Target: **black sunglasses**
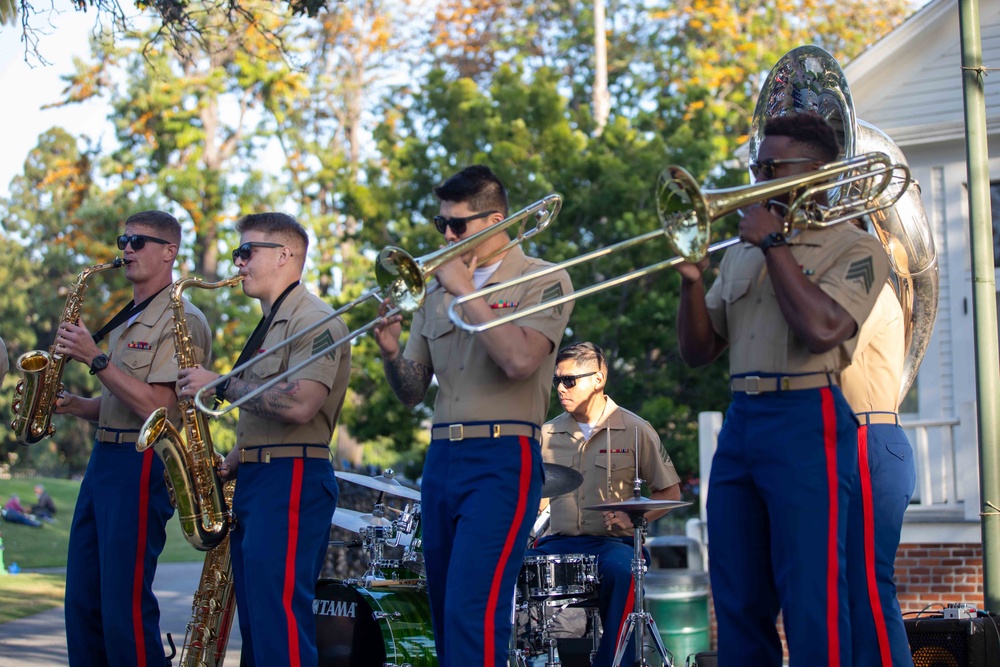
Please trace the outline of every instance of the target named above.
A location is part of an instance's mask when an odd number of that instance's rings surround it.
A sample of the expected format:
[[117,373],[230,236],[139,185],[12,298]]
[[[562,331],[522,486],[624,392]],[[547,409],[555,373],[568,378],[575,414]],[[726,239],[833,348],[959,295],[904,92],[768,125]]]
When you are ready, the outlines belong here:
[[438,215],[433,218],[434,223],[439,233],[444,234],[449,225],[456,235],[460,236],[466,232],[468,222],[498,213],[498,211],[492,210],[460,218],[448,218]]
[[751,171],[755,179],[772,180],[775,176],[777,167],[790,164],[820,163],[820,161],[813,158],[775,158],[762,160],[749,165]]
[[163,245],[169,245],[171,242],[153,236],[137,234],[131,235],[122,235],[117,238],[117,248],[123,251],[127,245],[131,244],[133,250],[138,251],[144,247],[147,241],[149,241]]
[[251,258],[254,247],[279,248],[284,247],[283,244],[268,242],[245,242],[232,251],[232,257],[234,264],[239,259],[247,261]]
[[561,383],[568,389],[572,389],[576,384],[578,380],[595,374],[600,371],[594,371],[582,374],[563,376],[553,376],[553,387],[557,389]]

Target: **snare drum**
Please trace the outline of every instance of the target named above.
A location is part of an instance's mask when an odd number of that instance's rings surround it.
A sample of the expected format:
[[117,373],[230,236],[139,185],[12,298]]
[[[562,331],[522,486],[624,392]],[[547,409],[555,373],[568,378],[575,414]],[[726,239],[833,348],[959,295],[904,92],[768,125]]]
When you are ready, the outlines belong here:
[[555,555],[538,555],[526,557],[519,575],[518,586],[524,599],[542,599],[568,597],[592,594],[595,590],[598,577],[597,572],[597,556],[588,554],[559,554]]
[[361,588],[335,580],[322,580],[317,583],[316,597],[312,605],[317,627],[317,643],[319,655],[319,667],[394,667],[404,665],[415,667],[438,667],[432,629],[428,595],[425,587],[401,586]]

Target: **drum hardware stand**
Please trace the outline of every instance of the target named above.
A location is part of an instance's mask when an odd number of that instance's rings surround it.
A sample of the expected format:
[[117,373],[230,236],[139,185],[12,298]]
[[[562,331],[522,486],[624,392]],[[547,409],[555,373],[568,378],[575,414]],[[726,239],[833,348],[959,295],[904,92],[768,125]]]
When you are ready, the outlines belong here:
[[[665,667],[673,667],[672,655],[664,646],[654,619],[645,609],[643,585],[646,566],[642,550],[643,539],[648,525],[644,510],[640,508],[627,512],[633,527],[634,550],[632,568],[635,589],[633,611],[629,613],[619,637],[612,667],[621,667],[628,642],[634,631],[636,635],[634,667],[647,667],[648,664],[643,654],[646,630],[648,630]],[[636,442],[634,447],[636,476],[634,480],[633,501],[640,501],[642,480],[639,475],[638,433],[636,429]]]

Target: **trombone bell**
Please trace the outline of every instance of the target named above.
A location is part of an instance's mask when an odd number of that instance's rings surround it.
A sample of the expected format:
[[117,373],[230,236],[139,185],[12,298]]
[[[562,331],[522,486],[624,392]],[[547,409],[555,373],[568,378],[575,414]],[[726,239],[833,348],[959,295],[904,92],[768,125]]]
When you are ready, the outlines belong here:
[[423,302],[427,293],[425,272],[421,270],[420,260],[415,259],[407,252],[397,247],[390,246],[381,250],[375,264],[376,279],[382,294],[388,296],[394,305],[405,312],[412,312],[418,309]]

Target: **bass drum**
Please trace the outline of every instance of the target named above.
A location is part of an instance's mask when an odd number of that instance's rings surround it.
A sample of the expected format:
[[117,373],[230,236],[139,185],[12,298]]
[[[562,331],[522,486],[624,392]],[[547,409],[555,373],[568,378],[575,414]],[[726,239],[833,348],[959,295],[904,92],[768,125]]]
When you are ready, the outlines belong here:
[[388,585],[364,588],[336,580],[319,580],[313,609],[317,627],[317,643],[319,655],[319,667],[395,667],[405,665],[413,667],[437,667],[438,663],[434,644],[428,595],[425,586]]

